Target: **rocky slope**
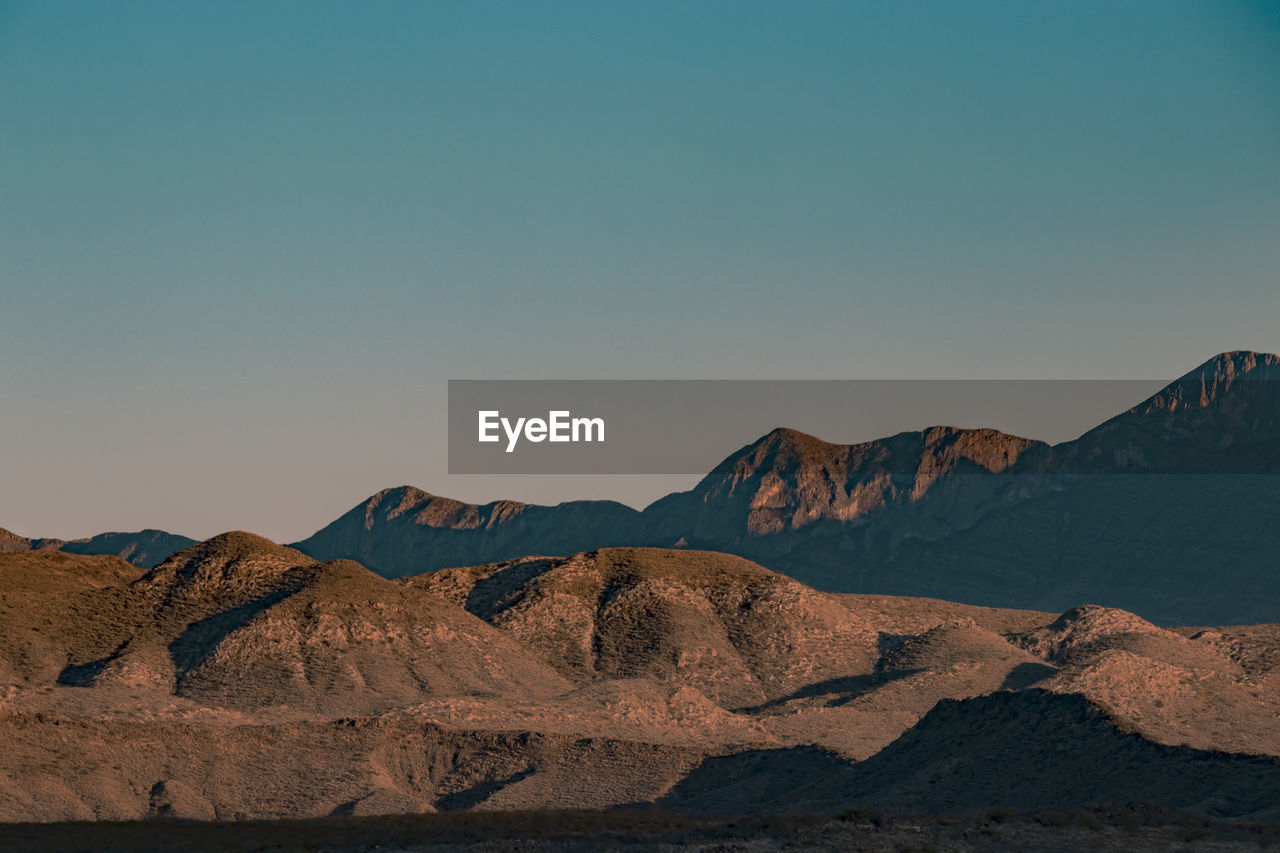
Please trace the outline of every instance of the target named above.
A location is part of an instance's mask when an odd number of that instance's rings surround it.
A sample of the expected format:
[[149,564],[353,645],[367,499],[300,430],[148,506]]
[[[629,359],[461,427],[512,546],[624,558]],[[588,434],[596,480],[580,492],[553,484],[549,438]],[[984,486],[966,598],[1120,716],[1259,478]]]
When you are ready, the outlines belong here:
[[[991,498],[1000,480],[983,476],[1007,471],[1026,455],[1040,457],[1048,450],[1045,444],[994,431],[934,427],[923,431],[902,433],[886,439],[855,445],[831,444],[794,430],[778,429],[728,458],[691,491],[666,497],[645,510],[645,520],[658,539],[683,539],[689,544],[740,545],[748,540],[793,532],[826,522],[855,526],[869,517],[895,517],[899,523],[913,528],[939,521],[951,527],[961,527],[972,521],[964,516]],[[952,516],[943,522],[936,511],[923,514],[916,511],[927,497],[937,505],[950,507]]]
[[1217,355],[1131,409],[1103,423],[1076,440],[1055,447],[1048,467],[1054,472],[1072,474],[1114,474],[1118,473],[1280,475],[1280,390],[1280,355],[1240,351]]
[[1207,815],[1273,820],[1280,747],[1280,626],[1163,629],[1123,610],[1088,606],[1056,614],[976,607],[935,600],[825,594],[743,559],[717,553],[640,548],[600,549],[563,558],[525,558],[392,581],[347,560],[324,563],[250,534],[231,532],[186,549],[146,573],[118,558],[39,551],[0,555],[0,817],[5,820],[129,819],[154,816],[232,819],[484,809],[602,808],[649,803],[688,810],[842,809],[863,805],[939,811],[1141,800]]

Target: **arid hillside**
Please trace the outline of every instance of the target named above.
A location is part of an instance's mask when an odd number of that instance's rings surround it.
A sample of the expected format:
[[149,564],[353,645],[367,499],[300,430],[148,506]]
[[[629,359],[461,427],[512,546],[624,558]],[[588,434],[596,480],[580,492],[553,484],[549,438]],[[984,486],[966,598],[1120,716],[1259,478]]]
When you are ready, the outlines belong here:
[[1163,629],[1124,611],[1086,605],[1062,614],[976,607],[935,600],[822,593],[740,558],[717,553],[643,548],[602,549],[563,557],[532,557],[392,581],[347,560],[324,563],[251,534],[229,533],[185,549],[148,572],[117,558],[34,550],[0,556],[0,813],[4,821],[123,820],[159,816],[240,819],[498,809],[591,809],[645,805],[688,811],[820,810],[835,813],[862,806],[910,812],[1093,806],[1101,802],[1155,802],[1194,815],[1273,821],[1280,796],[1280,627]]

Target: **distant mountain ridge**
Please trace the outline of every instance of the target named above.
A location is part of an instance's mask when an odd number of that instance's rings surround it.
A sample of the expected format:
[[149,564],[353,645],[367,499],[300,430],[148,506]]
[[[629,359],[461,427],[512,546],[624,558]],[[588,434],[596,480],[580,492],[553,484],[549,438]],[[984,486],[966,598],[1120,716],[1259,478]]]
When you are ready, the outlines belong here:
[[408,485],[379,492],[294,547],[312,556],[328,552],[356,560],[391,578],[418,573],[422,570],[461,565],[473,565],[532,554],[567,554],[600,546],[600,538],[640,536],[640,512],[619,503],[607,501],[573,501],[554,506],[531,505],[513,501],[498,501],[483,505],[469,504],[431,494]]
[[687,546],[694,542],[724,545],[829,521],[849,524],[882,509],[903,511],[954,475],[1006,472],[1023,454],[1044,455],[1049,445],[988,429],[931,428],[856,445],[832,444],[793,429],[779,428],[727,458],[691,491],[664,496],[642,512],[612,501],[572,501],[549,507],[502,500],[483,505],[468,504],[405,485],[381,491],[294,547],[319,558],[331,554],[359,560],[390,577],[451,566],[471,565],[532,554],[560,554],[612,544]]
[[161,563],[173,553],[195,544],[197,540],[160,530],[148,529],[133,533],[110,532],[72,541],[47,538],[27,538],[0,528],[0,553],[17,553],[35,550],[54,550],[83,555],[112,555],[117,556],[141,568],[151,568]]
[[1271,521],[1280,511],[1280,423],[1280,356],[1238,350],[1217,355],[1138,404],[1071,441],[1053,445],[992,430],[939,426],[854,445],[833,444],[794,430],[779,428],[729,456],[690,491],[666,496],[640,512],[612,502],[575,501],[547,507],[501,501],[476,507],[406,487],[381,492],[294,547],[319,559],[352,558],[389,577],[537,554],[556,554],[607,546],[690,547],[734,553],[826,590],[935,596],[983,604],[1058,610],[1087,599],[1130,609],[1162,623],[1280,620],[1280,579],[1270,570],[1280,556],[1280,535]]
[[[477,506],[405,486],[380,491],[293,547],[317,560],[352,559],[389,578],[536,555],[561,555],[610,546],[699,548],[740,555],[825,590],[931,596],[988,605],[1057,610],[1088,600],[1125,608],[1164,624],[1280,620],[1280,579],[1272,569],[1280,555],[1280,422],[1280,355],[1235,350],[1218,355],[1074,440],[1054,445],[993,430],[937,426],[852,445],[836,444],[782,427],[730,455],[689,491],[667,495],[640,511],[612,501],[572,501],[549,507],[504,500]],[[148,569],[195,540],[148,529],[134,534],[103,534],[84,540],[28,539],[0,530],[0,552],[51,549],[84,554],[113,554]]]

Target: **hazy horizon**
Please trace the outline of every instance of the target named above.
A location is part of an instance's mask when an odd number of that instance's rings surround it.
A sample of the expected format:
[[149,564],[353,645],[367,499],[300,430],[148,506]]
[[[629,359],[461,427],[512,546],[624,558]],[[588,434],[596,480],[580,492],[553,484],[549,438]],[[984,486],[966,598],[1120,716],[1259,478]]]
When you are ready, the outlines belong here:
[[335,4],[0,3],[0,107],[7,118],[0,154],[0,388],[4,395],[0,526],[24,535],[70,538],[153,526],[196,537],[245,528],[283,542],[301,539],[377,490],[406,483],[468,501],[612,498],[638,507],[697,478],[451,477],[446,473],[445,382],[463,378],[1173,379],[1225,349],[1280,350],[1280,6],[1244,1],[1217,3],[742,4]]

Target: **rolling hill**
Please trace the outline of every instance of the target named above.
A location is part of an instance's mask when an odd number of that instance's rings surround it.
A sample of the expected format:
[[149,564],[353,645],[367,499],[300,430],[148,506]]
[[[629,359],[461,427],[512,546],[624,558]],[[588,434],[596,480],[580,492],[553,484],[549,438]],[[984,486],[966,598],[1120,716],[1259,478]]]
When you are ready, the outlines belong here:
[[936,811],[1138,800],[1203,815],[1272,820],[1280,750],[1280,627],[1163,629],[1129,612],[1086,605],[1060,614],[978,607],[930,599],[827,594],[743,559],[719,553],[649,548],[600,549],[557,558],[525,558],[389,581],[350,561],[322,562],[249,533],[230,532],[184,550],[147,572],[115,557],[32,551],[0,555],[0,818],[6,820],[136,819],[151,816],[230,819],[493,809],[605,808],[639,804],[688,811],[796,808],[839,811],[859,804]]

